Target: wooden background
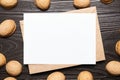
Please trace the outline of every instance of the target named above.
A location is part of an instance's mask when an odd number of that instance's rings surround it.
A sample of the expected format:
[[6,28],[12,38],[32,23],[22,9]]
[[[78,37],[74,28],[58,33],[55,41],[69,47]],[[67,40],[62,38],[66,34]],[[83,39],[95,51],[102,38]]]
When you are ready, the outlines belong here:
[[[97,6],[98,13],[101,29],[104,46],[106,58],[108,60],[100,62],[99,62],[94,66],[88,65],[84,66],[80,66],[69,68],[58,70],[56,71],[59,71],[63,72],[66,76],[66,80],[77,80],[77,76],[80,71],[84,70],[88,70],[92,72],[94,76],[95,80],[120,80],[120,76],[115,77],[113,76],[112,76],[106,72],[105,67],[106,63],[111,60],[119,60],[120,62],[120,57],[116,54],[115,49],[115,47],[116,41],[120,40],[120,31],[119,33],[120,25],[120,0],[114,0],[114,2],[112,4],[106,5],[103,4],[97,0],[91,0],[91,6]],[[14,59],[20,61],[22,64],[23,62],[23,42],[19,24],[19,21],[23,19],[23,13],[26,12],[39,12],[37,13],[44,12],[35,7],[33,0],[17,0],[19,1],[17,6],[14,8],[10,10],[6,10],[1,7],[0,8],[0,22],[1,22],[6,19],[13,19],[16,21],[17,25],[17,29],[15,33],[15,34],[8,38],[0,38],[0,52],[1,52],[7,57],[7,61],[12,60]],[[51,6],[49,10],[45,12],[63,12],[71,10],[76,10],[73,6],[73,1],[71,0],[51,0]],[[31,75],[29,75],[28,71],[28,67],[23,65],[23,71],[21,75],[16,78],[19,80],[46,80],[47,76],[53,71],[42,73]],[[5,69],[5,65],[4,67],[0,68],[0,80],[3,80],[4,78],[10,76],[6,73]]]

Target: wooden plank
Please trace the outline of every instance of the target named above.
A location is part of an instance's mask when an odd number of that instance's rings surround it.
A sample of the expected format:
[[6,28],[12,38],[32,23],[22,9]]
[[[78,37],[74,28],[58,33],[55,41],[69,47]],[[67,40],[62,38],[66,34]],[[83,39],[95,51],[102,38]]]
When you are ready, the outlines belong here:
[[[106,5],[103,4],[98,1],[99,2],[91,2],[91,6],[97,6],[97,10],[99,18],[100,26],[102,34],[102,37],[104,45],[105,53],[106,57],[106,61],[104,61],[97,63],[98,64],[94,66],[86,65],[82,65],[65,69],[60,69],[56,71],[59,71],[60,71],[64,73],[66,77],[66,80],[77,80],[78,73],[84,70],[88,70],[92,72],[94,76],[94,80],[119,80],[120,78],[120,76],[114,77],[110,75],[106,72],[105,67],[106,63],[111,60],[116,60],[120,61],[120,57],[117,55],[116,55],[114,47],[116,42],[116,41],[120,40],[120,32],[117,30],[120,29],[120,0],[114,0],[114,2],[110,4]],[[0,22],[1,22],[5,19],[10,19],[10,18],[15,20],[17,24],[17,29],[15,33],[11,37],[7,38],[0,38],[0,52],[3,52],[7,59],[7,61],[14,59],[20,61],[22,64],[23,60],[23,42],[21,33],[19,25],[19,21],[23,19],[23,13],[26,12],[36,12],[40,13],[43,11],[41,11],[34,6],[33,1],[34,0],[17,0],[19,1],[18,5],[14,8],[10,10],[2,9],[4,8],[0,7]],[[15,77],[19,80],[46,80],[48,75],[56,70],[38,74],[33,75],[29,75],[28,68],[27,66],[23,66],[23,71],[21,75],[17,77]],[[75,10],[75,9],[72,5],[72,1],[71,3],[67,3],[63,2],[61,3],[51,4],[52,8],[45,12],[59,12],[64,11]],[[6,73],[5,66],[2,66],[0,70],[0,80],[2,80],[6,77],[11,76]],[[67,0],[50,0],[53,1],[69,1]],[[73,0],[68,0],[71,1]],[[95,0],[90,0],[93,1]]]

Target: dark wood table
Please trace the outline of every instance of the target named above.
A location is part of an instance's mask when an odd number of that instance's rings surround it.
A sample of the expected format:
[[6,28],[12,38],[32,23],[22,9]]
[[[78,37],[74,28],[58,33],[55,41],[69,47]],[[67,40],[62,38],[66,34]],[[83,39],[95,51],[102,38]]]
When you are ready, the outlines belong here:
[[[99,62],[94,66],[90,65],[82,66],[77,66],[75,67],[58,70],[56,71],[60,71],[63,72],[66,76],[66,80],[77,80],[77,76],[81,70],[88,70],[92,72],[94,76],[95,80],[120,80],[120,76],[114,77],[107,73],[105,69],[105,66],[107,62],[112,60],[116,60],[120,61],[120,56],[117,55],[115,51],[115,47],[116,41],[120,40],[120,31],[119,33],[120,25],[120,0],[113,0],[115,1],[111,4],[107,5],[103,4],[97,0],[91,0],[91,6],[97,6],[98,13],[100,24],[102,35],[104,46],[106,58],[106,61]],[[16,21],[17,25],[17,29],[15,33],[15,34],[10,37],[6,38],[0,38],[0,52],[1,52],[7,57],[7,61],[12,60],[17,60],[23,63],[23,42],[20,28],[19,23],[19,21],[23,19],[23,13],[26,12],[38,12],[36,13],[44,12],[35,7],[33,0],[17,0],[19,1],[17,6],[14,8],[10,10],[6,10],[1,7],[0,8],[0,22],[1,22],[6,19],[13,19]],[[71,10],[76,10],[73,6],[73,1],[71,0],[50,0],[52,1],[51,6],[49,10],[45,12],[63,12]],[[21,75],[16,78],[19,80],[46,80],[47,76],[54,71],[47,72],[31,75],[29,75],[28,66],[23,65],[23,71]],[[4,67],[0,68],[0,80],[3,80],[4,78],[10,76],[6,73],[5,69],[5,65]]]

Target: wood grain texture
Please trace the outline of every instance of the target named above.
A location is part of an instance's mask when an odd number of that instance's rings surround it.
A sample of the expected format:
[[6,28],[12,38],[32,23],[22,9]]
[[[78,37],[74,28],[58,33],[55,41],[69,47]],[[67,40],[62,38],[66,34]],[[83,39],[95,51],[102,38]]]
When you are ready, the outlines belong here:
[[[116,41],[119,40],[120,40],[120,32],[117,30],[120,29],[120,0],[114,0],[114,2],[112,4],[106,5],[103,4],[98,1],[96,3],[95,0],[91,0],[91,6],[97,6],[98,14],[99,19],[101,28],[102,35],[104,46],[106,58],[108,60],[101,62],[97,63],[97,65],[95,66],[85,65],[87,66],[79,66],[65,69],[57,70],[63,72],[66,76],[67,79],[65,80],[77,80],[77,76],[80,71],[84,70],[88,70],[92,72],[94,76],[95,80],[120,80],[120,76],[116,77],[114,77],[110,75],[106,72],[105,67],[106,63],[111,60],[119,60],[120,62],[120,58],[119,56],[115,54],[115,49],[114,49]],[[10,18],[15,20],[17,24],[17,29],[15,33],[15,34],[8,38],[0,38],[0,52],[4,53],[7,58],[7,61],[14,59],[19,60],[22,64],[23,60],[23,44],[22,37],[19,25],[19,20],[22,20],[23,18],[23,12],[42,12],[34,5],[33,0],[19,0],[19,2],[17,6],[14,9],[10,10],[6,10],[0,7],[0,22],[5,19],[9,19]],[[45,12],[63,12],[71,10],[75,10],[75,8],[73,6],[72,0],[50,0],[52,1],[50,9],[47,11]],[[27,66],[23,66],[23,71],[21,75],[16,78],[19,80],[46,80],[47,77],[52,71],[39,74],[31,75],[28,74],[28,68]],[[6,73],[5,69],[5,66],[1,68],[0,69],[0,80],[3,80],[4,77],[10,76]]]

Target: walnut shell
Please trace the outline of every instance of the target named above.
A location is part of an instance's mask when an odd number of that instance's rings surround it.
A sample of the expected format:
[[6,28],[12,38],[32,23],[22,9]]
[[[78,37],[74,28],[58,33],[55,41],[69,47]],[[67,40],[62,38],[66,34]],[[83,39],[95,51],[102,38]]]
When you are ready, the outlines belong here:
[[63,73],[59,72],[54,72],[50,74],[47,78],[47,80],[65,80],[65,75]]
[[6,58],[1,52],[0,55],[0,67],[6,64]]
[[16,6],[18,1],[16,0],[0,0],[0,4],[3,8],[10,9]]
[[108,72],[109,73],[116,76],[119,75],[120,75],[120,62],[118,61],[111,61],[107,63],[106,68],[106,69]]
[[3,80],[18,80],[16,78],[12,77],[7,77]]
[[118,41],[117,42],[115,48],[117,54],[120,56],[120,40]]
[[113,0],[101,0],[101,2],[105,4],[109,4],[113,2]]
[[93,77],[92,73],[88,71],[83,71],[79,73],[78,78],[77,80],[94,80]]
[[22,71],[22,66],[19,62],[15,60],[13,60],[9,61],[6,65],[6,70],[9,75],[14,76],[18,76]]
[[90,0],[74,0],[74,6],[77,8],[85,8],[89,6],[90,6]]
[[16,24],[14,20],[8,19],[9,20],[4,20],[0,25],[0,37],[6,37],[10,36],[15,32],[16,28]]
[[40,9],[44,11],[45,10],[47,10],[50,6],[50,1],[52,0],[35,0],[35,5]]

